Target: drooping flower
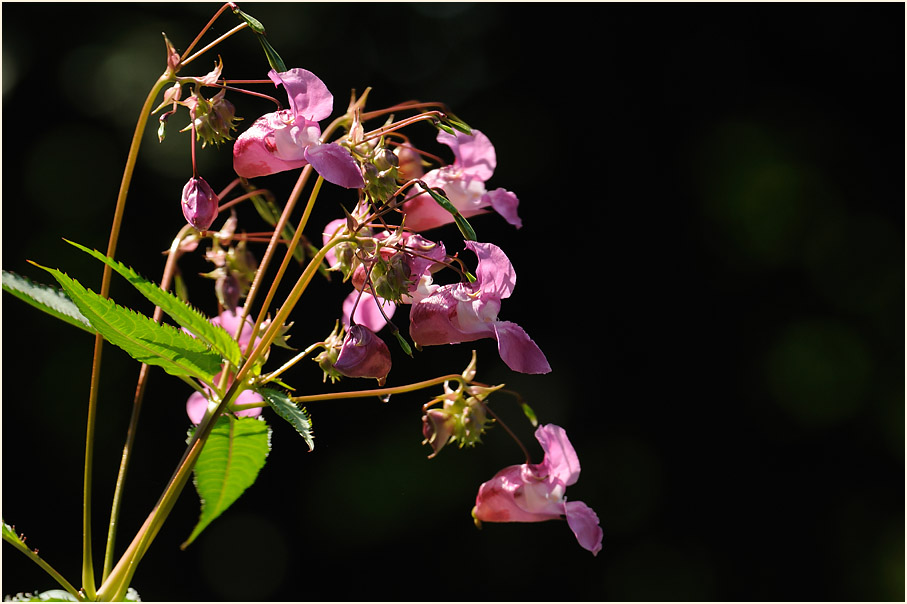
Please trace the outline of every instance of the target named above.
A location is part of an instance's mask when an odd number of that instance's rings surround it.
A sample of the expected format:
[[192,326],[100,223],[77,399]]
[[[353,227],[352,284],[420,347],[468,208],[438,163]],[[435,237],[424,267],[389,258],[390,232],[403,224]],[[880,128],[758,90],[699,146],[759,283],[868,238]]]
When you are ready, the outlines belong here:
[[[477,130],[473,130],[471,136],[458,131],[455,136],[442,131],[438,133],[437,141],[452,148],[455,158],[453,164],[429,171],[421,178],[428,187],[443,189],[447,197],[465,218],[493,209],[517,229],[523,225],[517,211],[519,201],[515,194],[502,188],[487,191],[484,183],[490,179],[496,166],[496,156],[494,148],[487,136]],[[403,208],[406,215],[406,226],[417,232],[453,222],[453,215],[438,205],[428,193],[423,193],[403,204]]]
[[596,555],[601,550],[603,535],[598,518],[594,511],[581,501],[567,501],[564,495],[566,487],[576,483],[581,472],[578,457],[563,428],[552,424],[539,426],[534,434],[544,450],[544,460],[539,464],[525,464],[509,466],[500,471],[490,480],[480,486],[472,513],[477,523],[482,522],[535,522],[565,518],[581,546]]
[[432,286],[432,293],[413,304],[410,314],[410,336],[419,346],[460,343],[489,337],[497,340],[499,353],[502,359],[511,369],[524,373],[547,373],[552,371],[543,352],[518,324],[497,319],[502,299],[510,297],[515,284],[516,276],[510,261],[501,249],[494,244],[466,241],[466,247],[476,253],[478,260],[475,283],[459,283],[441,286]]
[[320,141],[321,131],[318,122],[328,117],[333,109],[333,97],[323,82],[311,72],[297,67],[281,73],[271,70],[268,77],[277,85],[282,85],[288,94],[290,108],[267,114],[256,120],[248,130],[238,137],[233,148],[234,168],[239,177],[254,178],[310,165],[327,181],[347,188],[361,188],[365,184],[359,167],[349,150],[336,143],[326,144]]
[[378,380],[382,386],[391,368],[391,358],[390,353],[385,342],[365,326],[356,324],[351,326],[343,342],[341,350],[334,365],[336,371],[348,377],[370,377]]
[[219,198],[211,187],[202,177],[192,177],[185,185],[182,192],[181,203],[182,211],[187,222],[199,231],[205,231],[212,225],[218,214]]

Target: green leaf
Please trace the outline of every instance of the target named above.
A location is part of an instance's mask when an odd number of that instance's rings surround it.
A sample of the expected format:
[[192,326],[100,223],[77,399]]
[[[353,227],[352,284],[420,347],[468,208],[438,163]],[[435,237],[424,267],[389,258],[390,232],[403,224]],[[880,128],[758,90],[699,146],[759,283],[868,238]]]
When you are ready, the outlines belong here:
[[422,187],[433,199],[439,206],[453,215],[456,225],[465,239],[473,241],[477,240],[476,234],[474,230],[466,219],[452,203],[442,194],[419,181],[419,183]]
[[210,383],[219,371],[222,360],[221,355],[208,350],[203,342],[172,326],[159,324],[149,317],[118,305],[112,300],[103,297],[85,288],[75,280],[60,271],[34,264],[53,275],[92,326],[110,343],[121,348],[136,360],[151,365],[159,366],[171,375],[196,377]]
[[312,430],[312,423],[309,415],[306,409],[298,407],[296,403],[290,399],[286,393],[275,389],[267,388],[262,388],[258,392],[263,396],[265,400],[278,415],[290,423],[300,434],[304,439],[311,452],[314,447],[314,438]]
[[535,427],[538,425],[538,421],[534,411],[526,402],[521,401],[520,404],[522,410],[524,414],[530,422],[533,427]]
[[254,483],[269,454],[271,429],[266,422],[258,418],[237,418],[230,414],[220,416],[211,432],[194,468],[195,485],[201,501],[201,513],[199,521],[188,538],[180,547],[184,549],[193,542],[202,531],[223,512],[249,487]]
[[463,215],[458,213],[453,217],[458,228],[465,239],[472,241],[477,241],[476,233],[470,224]]
[[206,316],[176,296],[164,290],[154,283],[140,276],[132,269],[98,251],[87,248],[77,243],[64,239],[68,243],[105,263],[128,281],[154,305],[159,307],[180,325],[197,337],[234,365],[239,367],[242,363],[242,353],[238,344],[231,334],[221,327],[210,323]]
[[88,321],[64,291],[54,287],[35,283],[23,276],[4,270],[2,270],[2,286],[4,290],[40,310],[93,334],[97,333]]

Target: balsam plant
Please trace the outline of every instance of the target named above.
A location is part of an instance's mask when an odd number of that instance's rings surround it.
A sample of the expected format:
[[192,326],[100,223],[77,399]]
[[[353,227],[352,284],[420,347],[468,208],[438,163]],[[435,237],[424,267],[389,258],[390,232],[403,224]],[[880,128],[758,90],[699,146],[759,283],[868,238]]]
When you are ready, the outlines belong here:
[[[95,258],[103,270],[100,291],[93,292],[63,270],[32,261],[56,283],[50,286],[4,270],[2,289],[58,319],[94,335],[94,353],[88,401],[84,478],[82,570],[79,579],[63,578],[4,518],[2,538],[42,567],[63,588],[38,596],[48,600],[115,601],[139,597],[129,587],[142,559],[191,478],[201,501],[200,518],[182,546],[187,547],[254,483],[270,452],[271,422],[289,421],[309,451],[314,449],[313,419],[305,406],[315,402],[429,391],[422,412],[422,436],[433,458],[449,443],[472,448],[494,423],[518,441],[526,462],[505,468],[479,487],[472,511],[475,523],[565,520],[582,547],[597,555],[603,539],[597,516],[584,502],[566,500],[564,488],[577,482],[581,465],[563,428],[540,423],[520,394],[479,381],[475,351],[464,368],[441,373],[435,378],[397,386],[386,384],[392,365],[388,342],[412,356],[427,346],[495,339],[502,362],[518,373],[548,373],[551,369],[544,354],[521,326],[499,318],[504,300],[513,295],[517,274],[503,249],[478,235],[470,220],[492,211],[520,229],[519,200],[511,190],[490,187],[497,158],[490,139],[437,102],[407,102],[377,110],[365,109],[369,91],[353,95],[343,113],[333,119],[335,98],[315,73],[285,64],[268,39],[263,25],[233,3],[226,3],[181,53],[164,35],[164,68],[141,109],[118,195],[107,249],[101,252],[72,241],[73,250]],[[132,404],[140,408],[150,370],[156,367],[187,384],[192,392],[186,403],[189,430],[186,448],[165,489],[124,551],[116,552],[116,528],[139,413],[133,412],[116,485],[100,576],[97,571],[91,526],[93,453],[103,346],[117,346],[142,365]],[[170,243],[160,282],[143,277],[115,256],[141,137],[155,115],[161,141],[183,113],[192,150],[189,177],[179,197],[184,223]],[[231,79],[221,56],[208,74],[185,76],[184,69],[229,37],[247,29],[264,49],[263,78]],[[180,282],[179,260],[187,254],[202,254],[209,263],[219,312],[211,319],[187,300]],[[520,404],[545,455],[539,464],[492,409],[492,399]],[[235,179],[216,188],[198,172],[196,150],[210,145],[218,151],[231,149]],[[348,199],[335,220],[326,225],[308,224],[324,184],[342,187]],[[323,316],[326,337],[299,350],[289,345],[294,318],[304,306],[306,321]],[[122,306],[108,297],[112,279],[124,279],[156,307],[151,317]],[[294,367],[305,360],[317,363],[336,391],[311,395],[293,379]],[[305,296],[312,280],[323,275],[350,291],[340,309]],[[227,96],[253,93],[270,109],[240,132],[241,121]],[[453,152],[451,164],[440,159],[443,149],[418,149],[406,132],[413,128],[436,128],[438,143]],[[298,172],[297,182],[282,204],[267,187],[270,174]],[[194,51],[216,20],[233,14],[237,26],[199,50]],[[234,210],[238,203],[253,204],[265,226],[246,231]],[[452,242],[437,241],[431,230],[454,223],[462,238]],[[392,321],[399,306],[409,304],[408,337]],[[376,379],[375,388],[341,389],[348,378]],[[273,346],[294,351],[276,367],[268,364]],[[287,294],[278,295],[282,283],[295,281]],[[176,326],[161,322],[165,314]]]

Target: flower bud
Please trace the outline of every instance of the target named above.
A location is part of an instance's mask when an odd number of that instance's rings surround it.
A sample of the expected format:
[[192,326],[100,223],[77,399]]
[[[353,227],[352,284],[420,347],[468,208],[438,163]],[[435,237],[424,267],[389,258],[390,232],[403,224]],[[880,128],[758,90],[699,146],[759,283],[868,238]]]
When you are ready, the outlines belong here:
[[181,204],[183,213],[188,223],[198,230],[203,231],[207,230],[217,217],[219,200],[216,194],[207,182],[202,178],[192,177],[183,188]]
[[335,370],[347,377],[372,377],[378,379],[379,385],[383,385],[391,367],[391,357],[388,348],[385,343],[368,328],[358,324],[350,327],[334,366]]
[[417,151],[412,147],[408,145],[400,145],[393,150],[398,159],[398,175],[403,180],[409,180],[422,177],[424,173],[421,157]]

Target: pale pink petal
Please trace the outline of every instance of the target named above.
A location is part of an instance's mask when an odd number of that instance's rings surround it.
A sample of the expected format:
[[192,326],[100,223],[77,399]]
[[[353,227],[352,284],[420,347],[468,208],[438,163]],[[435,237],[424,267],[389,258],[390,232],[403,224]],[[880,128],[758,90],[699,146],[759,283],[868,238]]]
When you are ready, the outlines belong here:
[[193,424],[198,425],[203,419],[208,408],[208,399],[203,395],[196,391],[191,394],[188,399],[186,405],[186,412]]
[[458,131],[455,136],[440,130],[437,137],[438,142],[448,145],[453,150],[455,158],[455,165],[463,170],[469,176],[484,182],[490,179],[496,166],[496,156],[494,148],[487,136],[474,128],[471,136]]
[[520,326],[514,323],[505,321],[496,321],[493,325],[495,336],[498,342],[498,350],[502,359],[511,369],[522,373],[535,374],[549,373],[551,368],[543,352]]
[[[259,403],[264,401],[263,397],[258,393],[252,390],[245,390],[236,397],[234,404],[241,405],[246,404]],[[262,408],[260,407],[237,411],[235,415],[243,417],[258,417],[262,412]]]
[[355,290],[347,296],[343,303],[342,310],[343,314],[342,321],[345,327],[349,325],[350,311],[354,312],[353,322],[367,327],[374,332],[380,331],[387,323],[378,306],[379,302],[388,320],[393,317],[396,307],[394,302],[376,297],[366,292],[362,292],[360,300],[354,311],[353,307],[359,297],[359,291]]
[[502,188],[498,188],[485,194],[482,199],[484,205],[489,205],[509,223],[518,229],[522,227],[522,222],[517,212],[519,201],[515,194]]
[[[347,219],[335,219],[327,224],[323,232],[323,245],[327,245],[336,235],[346,227]],[[335,252],[335,248],[331,248],[325,255],[325,260],[327,261],[328,265],[332,267],[336,265],[338,261]]]
[[281,73],[271,70],[268,75],[276,85],[283,85],[288,95],[290,107],[294,114],[312,121],[319,121],[330,116],[333,110],[333,96],[323,82],[314,74],[306,69],[295,68]]
[[543,464],[547,469],[548,474],[563,482],[565,486],[569,486],[577,482],[580,472],[580,465],[578,457],[563,428],[553,424],[539,426],[534,434],[545,453]]
[[580,545],[595,555],[602,549],[603,533],[599,523],[599,519],[593,510],[581,501],[568,501],[565,506],[566,518],[569,526],[575,535]]
[[304,155],[306,159],[321,176],[329,182],[345,188],[361,188],[365,186],[360,167],[347,149],[335,143],[329,144],[314,144],[306,147]]

